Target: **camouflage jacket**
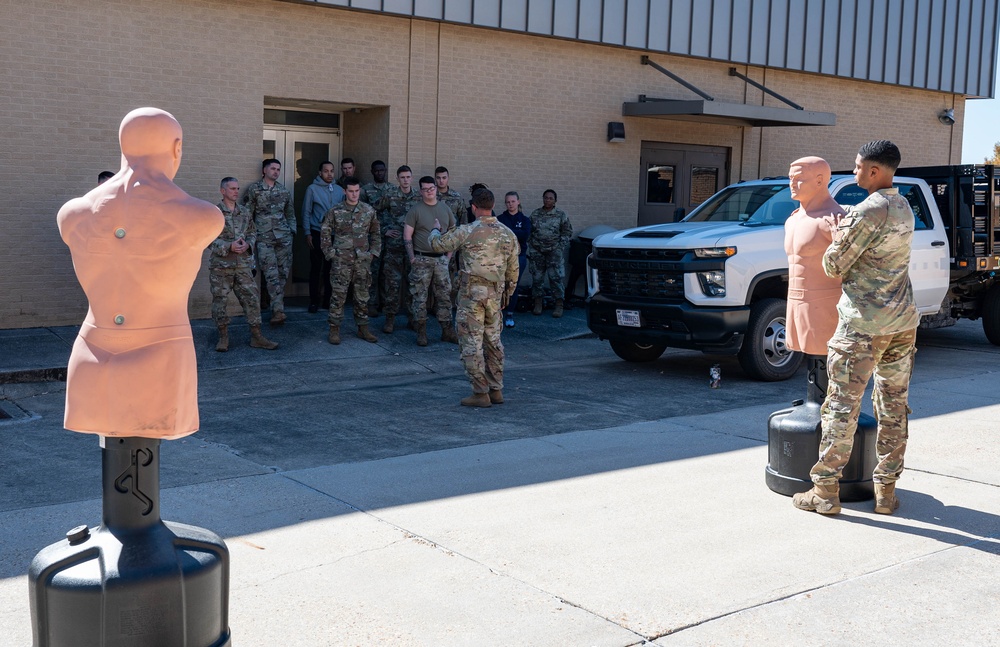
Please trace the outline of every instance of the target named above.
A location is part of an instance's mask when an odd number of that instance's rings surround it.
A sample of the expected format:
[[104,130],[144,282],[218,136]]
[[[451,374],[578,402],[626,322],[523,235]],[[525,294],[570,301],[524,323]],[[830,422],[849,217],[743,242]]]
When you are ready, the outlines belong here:
[[546,253],[558,250],[565,254],[568,248],[573,232],[572,226],[565,212],[555,207],[548,213],[542,208],[538,208],[530,214],[531,226],[531,231],[529,239],[529,249],[542,253]]
[[[218,238],[209,245],[210,255],[210,268],[251,268],[253,250],[256,243],[256,228],[248,210],[241,208],[239,204],[235,204],[232,211],[228,210],[222,201],[217,205],[224,217],[224,226]],[[249,246],[248,250],[242,254],[237,254],[231,250],[231,243],[242,237]]]
[[840,321],[860,332],[872,335],[888,335],[916,328],[919,322],[908,272],[915,217],[908,202],[895,188],[887,188],[873,193],[841,218],[833,243],[828,247],[823,257],[824,270],[830,277],[842,279],[843,293],[837,307]]
[[258,235],[263,239],[284,238],[291,238],[296,233],[297,225],[291,194],[280,182],[275,182],[274,187],[268,188],[262,178],[249,186],[243,198],[242,204],[248,208],[257,228]]
[[[402,250],[404,246],[402,236],[405,217],[410,208],[421,199],[419,191],[411,187],[410,194],[403,194],[398,186],[390,185],[390,189],[381,197],[379,203],[376,207],[380,213],[385,212],[387,216],[379,218],[385,246],[389,248]],[[401,234],[398,238],[391,238],[384,235],[391,229],[396,230]]]
[[321,227],[321,248],[325,258],[331,260],[335,257],[345,257],[371,260],[372,255],[377,256],[381,253],[382,247],[380,229],[374,208],[362,201],[353,207],[344,201],[334,206],[325,214]]
[[469,220],[468,215],[468,208],[462,196],[456,190],[450,189],[445,193],[438,191],[437,196],[438,201],[445,203],[452,212],[456,222],[459,225],[468,224]]
[[518,277],[518,258],[519,247],[515,235],[494,217],[487,216],[465,225],[458,226],[443,234],[436,230],[432,230],[428,238],[431,247],[435,252],[444,253],[460,250],[460,273],[465,276],[474,277],[488,282],[502,284],[509,297],[516,288]]
[[387,182],[380,185],[373,183],[364,184],[361,188],[360,199],[376,209],[380,217],[384,209],[379,205],[383,196],[389,193],[396,186]]

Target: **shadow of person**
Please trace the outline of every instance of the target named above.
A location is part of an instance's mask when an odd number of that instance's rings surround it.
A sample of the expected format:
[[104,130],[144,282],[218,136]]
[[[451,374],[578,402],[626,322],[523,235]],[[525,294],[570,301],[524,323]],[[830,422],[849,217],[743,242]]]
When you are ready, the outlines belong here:
[[891,516],[881,515],[871,512],[871,502],[862,502],[843,505],[845,511],[869,513],[862,516],[848,515],[838,515],[838,518],[851,523],[900,532],[936,540],[946,544],[969,547],[1000,556],[1000,515],[956,505],[946,505],[932,496],[919,492],[899,490],[901,507]]

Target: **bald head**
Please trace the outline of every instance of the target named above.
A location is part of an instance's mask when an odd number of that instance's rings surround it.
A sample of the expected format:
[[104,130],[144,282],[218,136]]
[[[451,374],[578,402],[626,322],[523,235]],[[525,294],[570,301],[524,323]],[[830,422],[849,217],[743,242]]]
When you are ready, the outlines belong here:
[[791,163],[789,170],[789,183],[792,199],[799,201],[803,208],[808,211],[815,205],[821,204],[829,200],[830,196],[828,187],[831,176],[831,170],[829,164],[821,157],[809,156],[798,159]]
[[180,164],[182,130],[176,119],[169,113],[160,109],[147,107],[134,110],[123,119],[119,131],[119,138],[123,156],[134,166],[136,162],[143,159],[170,162],[173,167],[172,172],[176,174],[176,167]]

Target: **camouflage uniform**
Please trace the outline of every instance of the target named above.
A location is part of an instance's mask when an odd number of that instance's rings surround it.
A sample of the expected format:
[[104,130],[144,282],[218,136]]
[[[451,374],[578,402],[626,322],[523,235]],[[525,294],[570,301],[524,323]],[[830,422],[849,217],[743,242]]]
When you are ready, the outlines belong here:
[[[441,193],[440,188],[437,193],[437,197],[438,201],[446,205],[452,212],[456,226],[468,224],[469,220],[468,213],[469,208],[459,192],[449,188],[446,193]],[[449,271],[451,279],[451,291],[450,296],[452,304],[457,302],[459,279],[459,260],[460,252],[456,252],[451,258],[449,264]]]
[[[406,214],[412,205],[421,199],[418,190],[411,188],[410,194],[403,194],[399,187],[390,184],[390,188],[382,197],[377,208],[380,214],[385,213],[385,217],[380,216],[380,222],[383,239],[383,249],[381,260],[383,307],[387,319],[398,312],[403,281],[407,271],[407,258],[402,234]],[[399,237],[394,239],[385,235],[390,229],[399,232]]]
[[[388,217],[388,212],[380,206],[382,198],[395,186],[387,182],[380,184],[372,182],[361,186],[360,200],[375,208],[380,226],[384,232],[385,227],[384,223]],[[369,309],[377,309],[379,305],[379,296],[381,269],[384,256],[372,258],[371,273],[371,284],[368,305]]]
[[243,198],[243,203],[253,218],[257,231],[257,254],[258,264],[263,274],[271,301],[272,313],[284,312],[284,289],[287,282],[292,262],[292,246],[297,224],[291,194],[280,182],[276,182],[270,189],[262,179],[250,185]]
[[831,486],[837,483],[851,454],[862,397],[869,380],[874,372],[873,408],[878,422],[876,449],[878,460],[873,476],[875,483],[887,484],[896,482],[903,468],[903,457],[907,439],[908,389],[915,351],[914,344],[919,317],[915,305],[908,273],[914,218],[908,202],[893,187],[873,193],[841,219],[838,232],[823,258],[824,270],[829,276],[842,279],[843,294],[837,306],[839,318],[837,330],[829,343],[828,360],[829,387],[821,409],[822,429],[819,460],[811,470],[812,481],[818,485]]
[[572,226],[565,212],[557,208],[547,212],[541,207],[531,213],[531,233],[529,238],[528,253],[529,266],[532,279],[532,297],[537,298],[544,297],[544,284],[547,277],[553,298],[560,300],[564,298],[565,286],[565,256],[573,233]]
[[343,319],[343,313],[349,287],[353,285],[354,313],[355,322],[360,326],[368,324],[367,297],[371,279],[370,268],[372,257],[381,254],[381,238],[375,210],[370,205],[360,202],[353,207],[344,201],[331,208],[324,217],[321,228],[321,247],[324,255],[331,263],[330,281],[332,290],[328,321],[331,326],[339,326]]
[[403,223],[414,227],[413,245],[414,256],[409,274],[412,319],[417,324],[426,322],[428,294],[433,293],[435,316],[442,326],[451,326],[452,311],[451,290],[451,281],[449,273],[449,258],[444,254],[431,251],[427,237],[432,229],[435,218],[447,231],[455,226],[452,212],[441,202],[428,206],[421,201],[414,201]]
[[[224,203],[220,202],[218,206],[225,219],[224,227],[218,238],[209,245],[210,254],[209,267],[210,288],[213,298],[211,310],[212,317],[217,327],[227,326],[231,322],[226,310],[229,293],[233,291],[242,307],[250,326],[259,326],[261,322],[258,287],[252,273],[252,255],[256,239],[256,231],[254,223],[248,211],[235,204],[231,212]],[[241,238],[250,246],[242,255],[231,251],[231,244]]]
[[435,230],[429,235],[429,243],[436,252],[460,251],[461,262],[459,295],[456,321],[462,360],[474,393],[484,393],[503,389],[504,348],[501,339],[503,320],[501,302],[509,300],[516,289],[518,277],[518,243],[513,233],[490,215],[442,234]]

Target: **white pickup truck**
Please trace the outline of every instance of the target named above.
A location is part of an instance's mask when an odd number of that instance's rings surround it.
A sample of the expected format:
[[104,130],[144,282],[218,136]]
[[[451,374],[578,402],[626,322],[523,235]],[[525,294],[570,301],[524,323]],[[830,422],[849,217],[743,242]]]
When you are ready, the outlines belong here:
[[[786,348],[784,327],[788,277],[783,223],[798,205],[790,197],[788,178],[771,178],[728,185],[681,221],[614,232],[596,238],[588,262],[588,325],[600,338],[609,340],[615,353],[626,361],[654,361],[669,347],[694,349],[717,354],[736,354],[746,374],[767,381],[785,380],[797,371],[803,356]],[[1000,346],[1000,284],[996,278],[1000,263],[1000,213],[1000,188],[992,166],[944,166],[900,169],[894,182],[912,206],[916,221],[909,273],[924,328],[951,325],[958,318],[982,318],[988,340]],[[867,196],[850,175],[834,175],[828,187],[839,204],[855,205]]]

